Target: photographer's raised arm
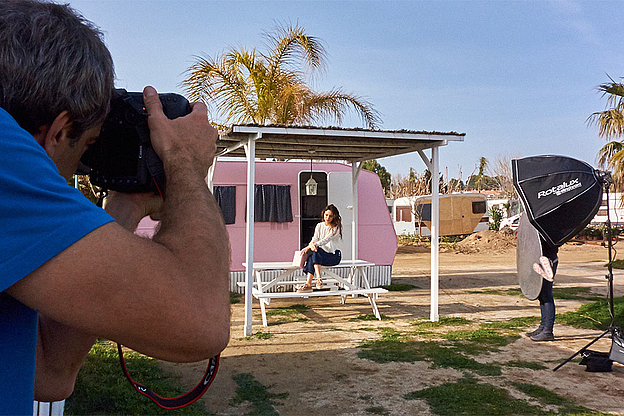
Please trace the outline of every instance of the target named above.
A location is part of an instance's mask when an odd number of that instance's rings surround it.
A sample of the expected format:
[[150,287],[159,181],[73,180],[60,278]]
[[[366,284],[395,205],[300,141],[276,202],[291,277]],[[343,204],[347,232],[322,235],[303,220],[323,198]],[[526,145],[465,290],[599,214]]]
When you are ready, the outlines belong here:
[[217,354],[226,346],[229,338],[229,246],[228,237],[219,208],[205,183],[205,176],[215,154],[217,133],[208,121],[204,104],[194,104],[192,113],[172,121],[165,117],[155,90],[148,86],[145,91],[145,103],[148,111],[152,143],[163,161],[167,177],[167,195],[162,208],[162,226],[152,241],[138,237],[121,227],[139,219],[142,212],[136,205],[112,204],[107,210],[123,224],[109,223],[91,232],[7,290],[10,295],[55,321],[84,332],[113,340],[148,355],[171,361],[197,361]]

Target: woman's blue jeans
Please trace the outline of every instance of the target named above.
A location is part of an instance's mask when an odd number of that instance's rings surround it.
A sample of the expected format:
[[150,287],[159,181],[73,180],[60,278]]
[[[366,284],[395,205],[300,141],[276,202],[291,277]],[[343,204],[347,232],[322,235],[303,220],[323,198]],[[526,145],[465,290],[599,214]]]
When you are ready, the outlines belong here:
[[[542,286],[538,299],[540,303],[540,307],[541,317],[540,326],[552,332],[554,325],[556,311],[553,294],[553,282],[543,279]],[[553,276],[557,271],[558,260],[556,257],[552,263]]]
[[334,253],[329,253],[318,247],[316,252],[312,251],[306,262],[303,271],[315,275],[314,264],[319,264],[325,266],[333,266],[339,264],[341,260],[341,253],[339,249]]

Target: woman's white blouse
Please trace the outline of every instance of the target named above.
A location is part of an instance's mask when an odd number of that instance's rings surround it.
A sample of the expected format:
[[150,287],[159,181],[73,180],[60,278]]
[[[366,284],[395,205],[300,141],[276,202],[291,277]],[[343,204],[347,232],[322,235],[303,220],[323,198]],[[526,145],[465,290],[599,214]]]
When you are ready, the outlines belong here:
[[311,242],[313,242],[316,246],[321,248],[325,251],[329,253],[335,253],[335,251],[340,249],[339,245],[341,238],[338,227],[334,228],[325,224],[324,222],[321,222],[316,225],[314,235]]

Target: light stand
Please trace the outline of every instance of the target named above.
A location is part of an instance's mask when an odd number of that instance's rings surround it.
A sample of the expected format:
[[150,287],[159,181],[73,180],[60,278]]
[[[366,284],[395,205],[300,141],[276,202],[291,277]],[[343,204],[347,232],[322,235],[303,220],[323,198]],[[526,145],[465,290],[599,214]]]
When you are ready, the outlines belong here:
[[609,201],[609,190],[613,182],[609,174],[601,171],[601,180],[603,183],[606,196],[607,206],[607,211],[606,232],[608,243],[608,273],[605,277],[608,282],[608,289],[609,309],[611,317],[611,321],[609,327],[601,334],[560,364],[553,369],[554,372],[569,362],[575,357],[583,352],[590,346],[609,333],[613,336],[613,334],[616,328],[615,324],[614,301],[613,276],[612,266],[613,258],[612,229],[610,220]]

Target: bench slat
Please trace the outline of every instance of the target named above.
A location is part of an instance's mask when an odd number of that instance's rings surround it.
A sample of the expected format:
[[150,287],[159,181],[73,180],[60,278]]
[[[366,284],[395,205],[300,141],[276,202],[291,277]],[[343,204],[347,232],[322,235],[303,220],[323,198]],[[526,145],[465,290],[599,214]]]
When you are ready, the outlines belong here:
[[290,292],[282,292],[260,293],[254,290],[253,296],[259,299],[264,299],[268,298],[272,299],[283,298],[293,298],[331,296],[345,296],[359,294],[365,295],[368,294],[374,294],[387,293],[388,291],[382,288],[373,288],[369,289],[346,290],[330,291],[321,290],[306,293]]

